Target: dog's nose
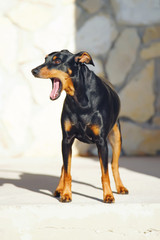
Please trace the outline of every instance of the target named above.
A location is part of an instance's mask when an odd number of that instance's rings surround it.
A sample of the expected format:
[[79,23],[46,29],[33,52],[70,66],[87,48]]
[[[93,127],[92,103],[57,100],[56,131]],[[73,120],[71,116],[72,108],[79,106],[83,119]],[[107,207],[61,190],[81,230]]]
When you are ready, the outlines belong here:
[[37,68],[33,69],[31,71],[34,76],[35,76],[39,73],[38,72]]

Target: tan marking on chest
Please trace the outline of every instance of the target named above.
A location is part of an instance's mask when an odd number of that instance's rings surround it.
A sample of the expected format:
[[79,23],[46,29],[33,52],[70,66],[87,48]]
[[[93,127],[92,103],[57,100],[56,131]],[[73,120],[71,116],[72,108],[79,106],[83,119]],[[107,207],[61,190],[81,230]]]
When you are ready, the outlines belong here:
[[68,69],[68,74],[71,75],[72,73],[72,71],[69,67]]
[[100,127],[97,125],[91,125],[90,128],[93,132],[95,135],[99,135],[100,131]]
[[68,120],[67,119],[64,123],[64,127],[65,131],[69,132],[70,131],[72,127],[72,123]]

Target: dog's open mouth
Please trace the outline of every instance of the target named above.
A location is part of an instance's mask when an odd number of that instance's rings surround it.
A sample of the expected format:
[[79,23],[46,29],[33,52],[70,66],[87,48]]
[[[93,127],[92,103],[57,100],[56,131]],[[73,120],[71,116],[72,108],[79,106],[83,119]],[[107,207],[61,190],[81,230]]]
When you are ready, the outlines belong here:
[[50,99],[52,100],[55,100],[60,96],[62,88],[62,84],[59,78],[51,78],[52,84],[52,90],[50,95]]

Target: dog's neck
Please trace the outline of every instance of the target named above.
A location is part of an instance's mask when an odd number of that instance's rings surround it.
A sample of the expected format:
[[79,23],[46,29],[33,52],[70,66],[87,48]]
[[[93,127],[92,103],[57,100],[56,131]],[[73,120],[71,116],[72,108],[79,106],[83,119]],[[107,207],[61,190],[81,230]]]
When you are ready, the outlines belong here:
[[78,106],[82,108],[89,108],[91,104],[86,93],[88,90],[89,85],[88,80],[88,78],[87,78],[91,73],[87,66],[83,64],[79,66],[75,76],[74,79],[75,94],[74,94],[73,98]]

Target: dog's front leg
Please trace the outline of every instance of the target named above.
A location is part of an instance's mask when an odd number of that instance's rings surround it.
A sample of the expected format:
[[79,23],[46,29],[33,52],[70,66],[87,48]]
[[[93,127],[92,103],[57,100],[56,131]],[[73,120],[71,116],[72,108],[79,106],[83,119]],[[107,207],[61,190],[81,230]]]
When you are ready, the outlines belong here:
[[99,156],[101,168],[102,174],[102,180],[103,194],[103,198],[104,202],[109,203],[111,203],[115,201],[110,185],[110,182],[108,168],[108,146],[106,141],[102,138],[97,145],[98,149]]
[[64,168],[62,165],[61,174],[61,175],[59,183],[54,193],[54,197],[60,197],[61,193],[62,194],[64,186]]
[[72,179],[71,178],[71,161],[72,149],[73,140],[69,140],[66,138],[65,137],[62,141],[62,146],[63,164],[61,178],[63,178],[59,181],[63,181],[63,189],[61,193],[60,191],[61,201],[64,202],[68,202],[72,200],[71,183]]

